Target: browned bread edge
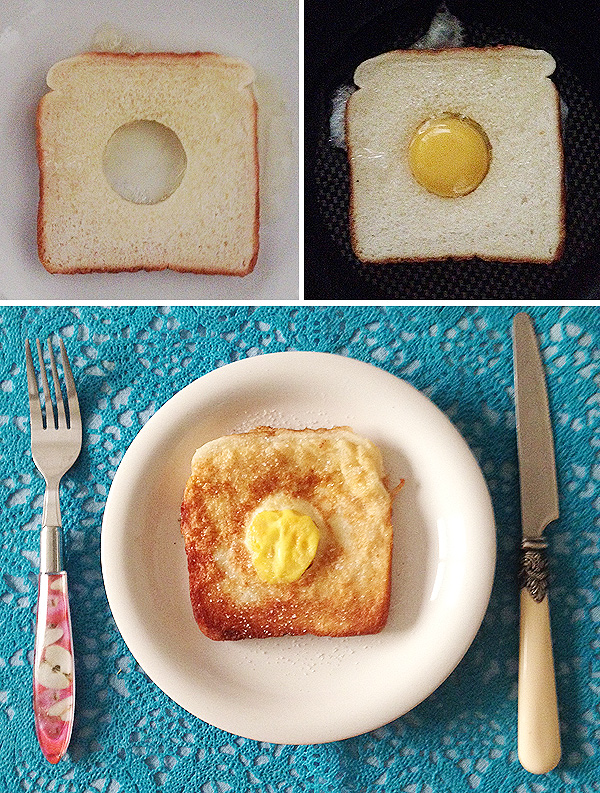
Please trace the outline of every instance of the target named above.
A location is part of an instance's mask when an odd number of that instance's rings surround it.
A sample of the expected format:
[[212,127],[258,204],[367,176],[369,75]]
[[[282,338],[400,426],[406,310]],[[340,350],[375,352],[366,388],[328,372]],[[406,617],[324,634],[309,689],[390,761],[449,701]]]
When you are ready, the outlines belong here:
[[[321,630],[309,621],[296,620],[290,630],[289,609],[280,607],[286,601],[293,601],[296,592],[301,593],[304,587],[302,579],[290,584],[272,585],[273,596],[267,605],[254,607],[250,618],[248,610],[236,613],[235,604],[225,597],[221,602],[212,598],[207,608],[202,576],[212,563],[209,555],[203,556],[196,547],[186,541],[185,546],[188,570],[190,599],[194,618],[201,631],[209,638],[217,641],[275,637],[287,635],[346,636],[370,635],[380,632],[387,622],[390,603],[393,540],[390,544],[385,573],[385,587],[379,602],[379,606],[376,610],[371,602],[363,609],[357,601],[352,604],[352,619],[345,618],[345,626],[330,620],[327,629]],[[181,530],[183,537],[187,536],[192,510],[184,495],[181,506]],[[280,432],[305,432],[306,430],[292,430],[261,426],[240,434],[246,435],[257,434],[274,436]],[[330,429],[320,428],[310,431],[327,433],[334,429],[353,431],[348,427],[339,426]],[[392,492],[386,520],[391,525],[393,496]],[[278,600],[277,591],[279,585],[285,601]],[[323,608],[331,609],[331,605],[323,604]]]

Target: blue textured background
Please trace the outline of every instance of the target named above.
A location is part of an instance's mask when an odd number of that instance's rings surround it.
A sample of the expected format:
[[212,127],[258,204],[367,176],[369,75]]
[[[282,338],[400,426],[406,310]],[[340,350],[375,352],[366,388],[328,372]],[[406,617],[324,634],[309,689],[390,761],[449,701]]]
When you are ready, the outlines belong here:
[[[2,506],[0,605],[0,791],[103,793],[274,791],[405,791],[409,793],[439,793],[475,790],[506,793],[600,792],[600,309],[593,307],[532,307],[547,367],[549,394],[555,429],[562,518],[549,532],[552,577],[551,604],[564,756],[558,770],[537,778],[522,770],[516,757],[517,599],[515,572],[519,534],[519,516],[510,325],[515,307],[143,307],[8,307],[0,309],[0,502]],[[246,356],[288,349],[328,351],[369,361],[405,379],[428,395],[454,421],[480,462],[492,495],[497,521],[499,557],[492,599],[480,632],[461,664],[437,692],[407,715],[370,734],[327,745],[302,747],[261,744],[219,731],[186,714],[149,681],[129,653],[111,617],[103,587],[100,565],[100,535],[103,505],[119,461],[144,422],[181,387],[214,368]],[[85,443],[79,461],[62,482],[78,680],[77,716],[69,755],[55,768],[44,762],[34,738],[30,697],[34,615],[43,484],[30,456],[23,349],[24,337],[45,337],[54,332],[64,339],[71,359],[85,419]]]

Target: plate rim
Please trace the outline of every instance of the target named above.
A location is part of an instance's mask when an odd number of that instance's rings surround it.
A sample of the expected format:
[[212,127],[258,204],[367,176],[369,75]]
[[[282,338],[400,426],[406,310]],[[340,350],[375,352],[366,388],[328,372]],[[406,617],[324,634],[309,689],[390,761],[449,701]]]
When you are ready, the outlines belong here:
[[[468,650],[480,628],[488,606],[494,579],[496,562],[496,530],[492,502],[484,475],[467,442],[445,413],[427,396],[404,379],[372,363],[343,354],[308,350],[290,350],[278,352],[263,353],[238,360],[210,370],[171,395],[141,428],[127,449],[120,462],[109,491],[102,520],[101,541],[101,562],[103,579],[108,602],[116,625],[126,646],[145,673],[164,694],[192,715],[220,729],[249,739],[281,744],[305,745],[341,740],[376,729],[403,715],[425,699],[442,684],[458,665]],[[151,441],[157,430],[160,438],[169,435],[160,424],[166,419],[168,425],[171,412],[176,412],[179,405],[199,394],[198,399],[215,384],[217,391],[225,371],[233,377],[235,373],[271,365],[277,370],[284,359],[289,363],[304,366],[310,357],[330,362],[334,359],[341,367],[358,368],[396,384],[400,391],[404,388],[421,404],[438,415],[466,454],[472,473],[481,486],[480,495],[485,506],[484,523],[488,532],[477,552],[481,556],[478,572],[479,582],[476,594],[477,600],[470,618],[470,630],[464,632],[461,653],[452,657],[451,663],[442,664],[445,673],[436,677],[435,684],[407,708],[393,715],[388,711],[378,719],[342,730],[322,729],[319,734],[295,725],[286,730],[279,729],[248,727],[235,717],[211,718],[195,710],[167,685],[162,674],[141,650],[139,637],[132,636],[130,622],[125,612],[127,605],[121,602],[117,586],[110,571],[108,540],[110,529],[106,528],[113,520],[113,514],[119,512],[118,498],[121,479],[125,479],[136,466],[138,453],[143,456],[143,447],[147,439]],[[236,389],[243,386],[243,375]]]

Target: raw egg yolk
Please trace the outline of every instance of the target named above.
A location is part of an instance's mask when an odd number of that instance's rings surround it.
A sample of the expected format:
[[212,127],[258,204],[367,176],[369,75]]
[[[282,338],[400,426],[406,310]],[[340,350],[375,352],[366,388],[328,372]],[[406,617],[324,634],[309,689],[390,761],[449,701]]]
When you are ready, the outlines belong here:
[[409,165],[415,180],[430,192],[442,197],[457,197],[466,195],[476,189],[486,176],[491,160],[491,147],[486,134],[477,123],[468,118],[451,114],[445,114],[437,118],[427,120],[416,131],[409,145]]
[[292,509],[264,510],[256,515],[246,533],[245,542],[251,554],[251,559],[257,574],[262,581],[269,583],[289,583],[299,579],[314,559],[319,541],[319,530],[311,518]]

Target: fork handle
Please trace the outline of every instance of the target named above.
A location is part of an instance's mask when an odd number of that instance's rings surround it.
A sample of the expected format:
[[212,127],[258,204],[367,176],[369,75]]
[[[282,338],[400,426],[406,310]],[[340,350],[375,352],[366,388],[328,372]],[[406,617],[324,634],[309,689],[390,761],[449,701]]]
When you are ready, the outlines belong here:
[[33,703],[36,735],[43,754],[50,763],[56,764],[67,750],[71,736],[74,717],[75,685],[73,644],[66,571],[59,569],[61,560],[60,527],[42,527],[42,548],[38,592],[33,671]]

